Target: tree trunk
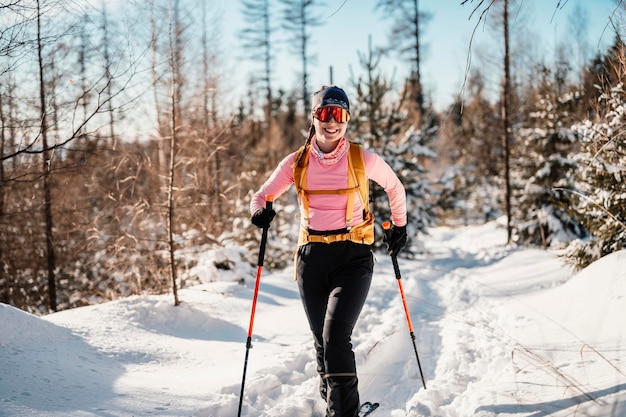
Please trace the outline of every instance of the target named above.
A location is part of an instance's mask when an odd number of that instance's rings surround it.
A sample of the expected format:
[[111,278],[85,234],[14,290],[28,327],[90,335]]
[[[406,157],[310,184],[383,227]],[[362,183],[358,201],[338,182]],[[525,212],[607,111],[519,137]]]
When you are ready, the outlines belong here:
[[[4,160],[3,160],[6,137],[6,117],[4,111],[2,94],[0,94],[0,219],[2,219],[4,215],[4,208],[6,191],[5,190],[5,181]],[[0,296],[0,300],[2,303],[9,304],[10,300],[10,291],[8,277],[5,273],[5,262],[2,241],[0,239],[0,282],[2,285]],[[3,226],[0,223],[0,228]]]
[[307,70],[308,64],[308,53],[307,49],[308,45],[308,38],[306,33],[307,29],[307,25],[306,14],[305,6],[303,5],[301,10],[302,16],[301,34],[302,46],[301,52],[302,64],[302,87],[304,110],[305,123],[308,123],[309,119],[310,107],[310,103],[308,89],[308,74]]
[[51,206],[50,166],[52,153],[48,148],[47,135],[48,133],[46,111],[46,102],[44,72],[44,67],[42,55],[43,43],[42,45],[41,24],[40,0],[37,0],[37,45],[40,87],[39,90],[41,113],[41,132],[43,151],[43,167],[42,165],[44,200],[44,211],[47,261],[48,287],[49,307],[51,311],[57,311],[57,298],[55,268],[55,255],[53,241],[53,222]]
[[165,160],[163,145],[161,138],[164,133],[165,129],[162,122],[162,113],[159,100],[159,76],[157,72],[158,64],[157,32],[155,10],[154,0],[151,0],[150,5],[151,40],[151,65],[152,87],[155,109],[158,137],[157,141],[156,168],[159,176],[163,172],[164,158]]
[[174,194],[175,172],[175,159],[177,152],[177,108],[178,100],[177,100],[179,88],[178,83],[179,63],[177,57],[178,49],[178,31],[176,30],[178,19],[177,12],[178,0],[173,0],[175,4],[170,0],[170,13],[171,13],[169,25],[169,47],[171,78],[171,95],[170,93],[171,107],[170,142],[170,154],[168,174],[168,183],[167,222],[168,246],[171,284],[174,297],[174,305],[177,306],[180,304],[177,291],[177,272],[175,258],[174,223]]
[[415,84],[412,92],[415,94],[416,106],[419,112],[420,129],[423,125],[424,119],[424,100],[421,79],[421,64],[420,41],[420,27],[419,4],[419,0],[413,0],[414,11],[415,15],[414,21],[415,61]]
[[111,147],[115,148],[115,116],[113,111],[112,86],[112,81],[111,69],[113,65],[109,50],[109,39],[108,16],[106,8],[106,3],[102,0],[102,18],[103,46],[103,57],[105,61],[105,76],[107,80],[106,94],[108,99],[107,108],[107,112],[109,116],[109,139],[113,146]]
[[[218,105],[216,99],[217,94],[216,90],[217,86],[217,81],[211,78],[209,71],[211,60],[209,52],[209,44],[207,36],[207,29],[209,26],[207,19],[207,2],[202,2],[202,25],[203,75],[204,86],[203,93],[203,134],[206,141],[209,142],[209,136],[211,131],[217,128],[218,124],[218,117],[217,113]],[[207,167],[209,177],[213,181],[209,185],[212,189],[212,200],[211,213],[213,220],[222,218],[222,211],[220,169],[220,146],[217,144],[210,155]]]
[[510,70],[509,32],[508,17],[508,0],[504,0],[503,23],[505,49],[504,58],[504,72],[503,93],[502,108],[503,130],[504,167],[505,193],[505,205],[507,220],[507,244],[511,243],[512,233],[511,195],[510,172],[510,142],[509,101],[511,85]]

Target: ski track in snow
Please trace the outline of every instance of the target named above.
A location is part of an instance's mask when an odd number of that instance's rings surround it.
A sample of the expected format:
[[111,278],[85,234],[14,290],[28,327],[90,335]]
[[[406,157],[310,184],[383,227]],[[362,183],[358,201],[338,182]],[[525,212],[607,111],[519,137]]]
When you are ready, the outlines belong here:
[[[626,416],[626,386],[623,318],[626,313],[626,287],[626,251],[615,253],[575,276],[553,254],[541,250],[504,247],[505,232],[493,222],[483,226],[433,229],[424,239],[426,252],[415,259],[400,259],[400,269],[427,389],[423,388],[397,284],[389,256],[377,252],[375,274],[369,297],[353,335],[362,400],[381,403],[373,417],[549,416]],[[170,296],[136,296],[99,305],[60,312],[39,318],[0,303],[0,417],[43,416],[155,416],[234,417],[237,413],[254,283],[251,277],[245,286],[232,282],[213,282],[179,290],[182,306],[174,307]],[[324,417],[324,403],[319,397],[312,341],[293,277],[292,268],[281,271],[263,271],[245,385],[242,416],[283,417]]]

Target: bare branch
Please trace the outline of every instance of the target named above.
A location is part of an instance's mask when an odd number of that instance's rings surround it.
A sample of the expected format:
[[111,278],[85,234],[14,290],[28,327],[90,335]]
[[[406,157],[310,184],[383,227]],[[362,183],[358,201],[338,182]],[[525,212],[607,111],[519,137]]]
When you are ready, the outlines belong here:
[[329,19],[339,12],[347,2],[349,0],[344,0],[342,4],[333,12],[327,17]]

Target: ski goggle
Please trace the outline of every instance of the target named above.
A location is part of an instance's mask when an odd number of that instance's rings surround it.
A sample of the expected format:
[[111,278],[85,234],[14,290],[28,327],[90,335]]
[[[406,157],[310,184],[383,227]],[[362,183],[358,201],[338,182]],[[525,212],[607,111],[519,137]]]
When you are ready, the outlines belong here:
[[313,117],[323,122],[329,122],[332,116],[338,123],[347,123],[350,119],[350,115],[349,111],[343,108],[339,107],[329,106],[331,107],[318,107],[313,113]]

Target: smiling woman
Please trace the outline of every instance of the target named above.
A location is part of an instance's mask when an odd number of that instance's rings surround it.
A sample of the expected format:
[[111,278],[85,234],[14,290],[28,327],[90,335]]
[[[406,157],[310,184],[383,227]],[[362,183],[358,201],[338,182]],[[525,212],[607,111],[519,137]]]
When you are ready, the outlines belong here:
[[301,215],[301,224],[295,263],[295,273],[300,295],[314,340],[316,363],[320,378],[319,393],[326,403],[326,416],[357,417],[360,405],[355,358],[351,342],[352,333],[367,297],[372,279],[374,262],[371,246],[374,240],[374,218],[369,209],[368,179],[376,181],[388,194],[394,225],[387,243],[393,257],[406,245],[407,210],[405,188],[386,162],[375,153],[347,140],[345,135],[350,117],[350,102],[344,90],[335,86],[324,86],[312,96],[309,134],[304,146],[284,159],[251,200],[252,224],[267,230],[276,212],[264,207],[265,197],[271,195],[278,197],[295,183]]

